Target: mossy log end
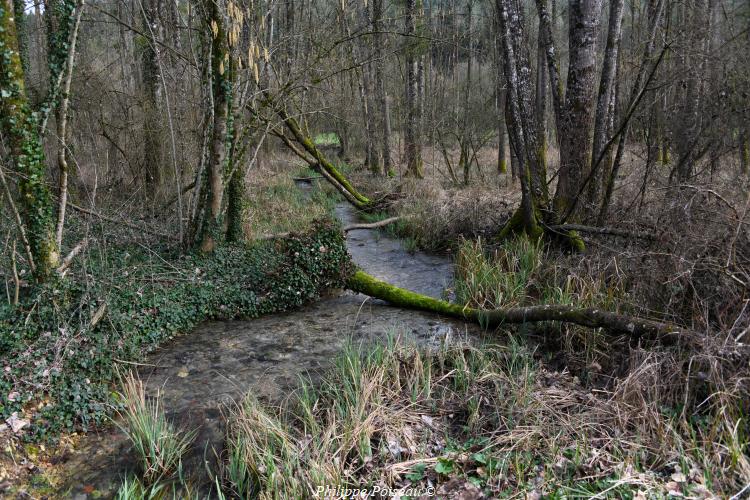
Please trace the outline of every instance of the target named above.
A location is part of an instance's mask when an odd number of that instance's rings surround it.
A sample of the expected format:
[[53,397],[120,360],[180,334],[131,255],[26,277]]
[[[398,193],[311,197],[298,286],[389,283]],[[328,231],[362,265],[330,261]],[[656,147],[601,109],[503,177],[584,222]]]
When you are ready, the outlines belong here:
[[356,201],[357,208],[361,209],[371,204],[371,200],[359,192],[348,180],[323,154],[311,138],[304,133],[295,119],[289,115],[283,108],[279,108],[278,113],[281,118],[298,143],[302,145],[309,155],[311,155],[316,163],[315,168],[330,182],[334,181],[350,194]]
[[347,285],[351,290],[384,300],[400,307],[426,311],[475,322],[483,326],[499,326],[503,324],[518,324],[551,321],[565,322],[592,328],[601,328],[615,334],[623,334],[638,338],[658,340],[665,344],[673,344],[679,341],[694,343],[700,342],[700,335],[672,324],[658,322],[653,320],[618,314],[596,308],[582,308],[566,305],[543,305],[485,310],[467,307],[426,296],[400,288],[377,279],[358,269],[348,280]]

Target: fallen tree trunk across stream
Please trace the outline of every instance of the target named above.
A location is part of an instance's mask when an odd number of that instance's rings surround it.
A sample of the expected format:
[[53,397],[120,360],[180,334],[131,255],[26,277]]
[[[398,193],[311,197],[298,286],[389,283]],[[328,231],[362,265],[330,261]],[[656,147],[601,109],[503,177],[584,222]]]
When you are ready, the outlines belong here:
[[377,279],[361,270],[356,270],[347,283],[348,288],[366,295],[384,300],[394,305],[406,308],[427,311],[476,322],[484,326],[498,326],[504,324],[518,324],[551,321],[566,322],[592,328],[601,328],[617,334],[624,334],[637,338],[645,338],[657,340],[665,344],[673,344],[679,342],[697,343],[701,340],[699,334],[672,324],[605,311],[597,308],[582,308],[566,305],[542,305],[484,310],[461,306],[403,289]]

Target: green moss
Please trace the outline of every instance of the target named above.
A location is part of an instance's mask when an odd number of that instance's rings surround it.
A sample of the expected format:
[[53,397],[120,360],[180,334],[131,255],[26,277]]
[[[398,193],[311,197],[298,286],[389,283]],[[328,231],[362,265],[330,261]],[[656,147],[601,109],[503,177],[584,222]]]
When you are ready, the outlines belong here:
[[347,287],[355,291],[359,292],[388,301],[394,304],[415,309],[424,310],[455,317],[471,319],[477,316],[477,310],[468,308],[397,287],[373,277],[360,270],[356,270],[347,281]]
[[498,172],[501,174],[506,174],[507,172],[507,160],[503,158],[503,159],[499,161],[498,168]]

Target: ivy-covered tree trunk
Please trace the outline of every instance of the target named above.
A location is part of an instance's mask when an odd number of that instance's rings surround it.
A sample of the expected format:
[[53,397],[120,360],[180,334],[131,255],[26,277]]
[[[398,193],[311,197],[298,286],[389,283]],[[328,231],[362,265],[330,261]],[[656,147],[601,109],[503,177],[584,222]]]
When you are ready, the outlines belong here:
[[29,62],[28,57],[28,46],[29,42],[28,37],[28,32],[25,11],[25,0],[13,0],[14,10],[14,16],[19,52],[24,73],[28,72],[28,66]]
[[201,232],[200,251],[205,252],[211,252],[222,238],[223,220],[224,173],[227,156],[227,140],[229,108],[230,81],[227,77],[230,53],[222,15],[216,1],[206,0],[205,6],[208,17],[207,24],[212,33],[211,66],[211,84],[214,112],[209,164],[204,188],[207,194],[204,208],[203,225]]
[[228,121],[225,142],[227,149],[227,158],[225,162],[228,179],[226,209],[226,239],[230,242],[241,242],[244,238],[243,228],[245,208],[245,196],[246,190],[245,185],[246,169],[242,158],[242,154],[238,149],[238,133],[235,127],[238,122],[238,115],[237,102],[232,92],[234,79],[237,72],[235,60],[231,55],[232,47],[227,47],[230,53],[228,74],[226,74],[228,89]]
[[160,0],[145,0],[143,7],[145,32],[149,39],[145,43],[142,55],[142,88],[144,100],[143,105],[144,116],[143,135],[144,180],[147,191],[153,195],[157,192],[162,182],[162,175],[161,177],[163,153],[161,131],[161,123],[159,103],[161,90],[160,81],[160,71],[157,51],[160,50],[157,41],[162,31],[159,16],[159,11],[162,6]]
[[31,113],[25,91],[23,70],[19,50],[14,20],[14,6],[12,0],[0,0],[0,123],[11,157],[18,181],[20,211],[34,261],[32,264],[35,277],[38,281],[43,281],[52,275],[59,263],[59,249],[55,242],[54,231],[53,205],[48,186],[45,181],[45,163],[35,115]]

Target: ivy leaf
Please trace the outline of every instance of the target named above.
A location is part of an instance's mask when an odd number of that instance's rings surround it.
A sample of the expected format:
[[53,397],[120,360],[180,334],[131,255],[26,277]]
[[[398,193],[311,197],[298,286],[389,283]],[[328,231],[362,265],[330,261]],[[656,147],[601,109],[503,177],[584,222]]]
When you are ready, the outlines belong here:
[[421,480],[424,478],[424,474],[426,467],[426,463],[419,463],[413,468],[411,473],[407,474],[406,477],[409,481],[416,482]]
[[443,458],[439,458],[437,462],[434,467],[435,472],[440,474],[447,475],[454,471],[454,461],[449,459]]

